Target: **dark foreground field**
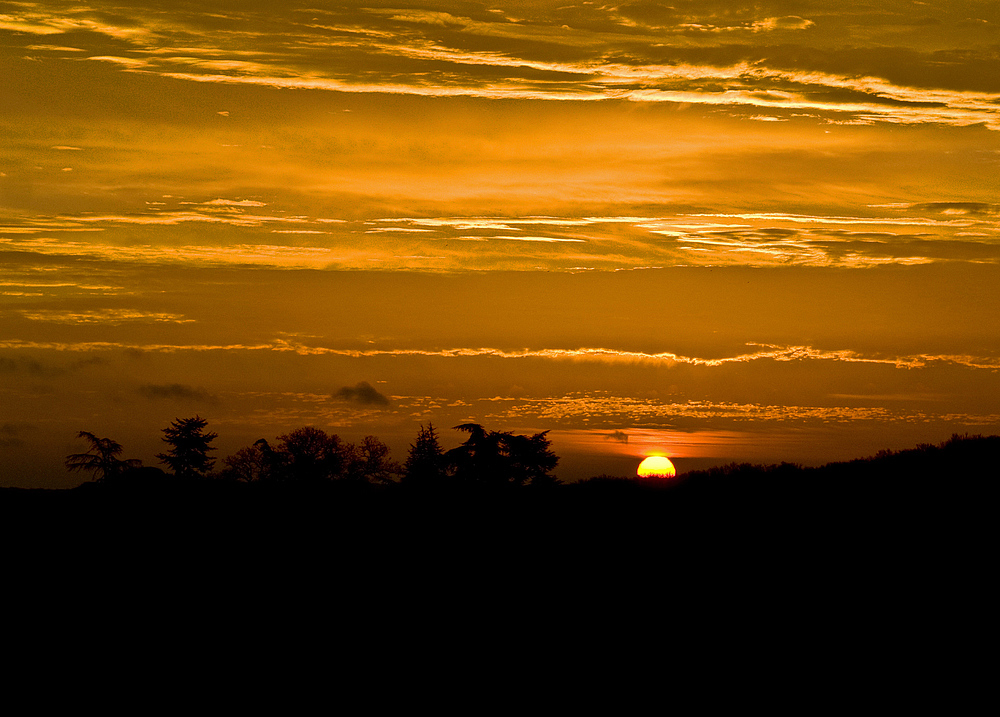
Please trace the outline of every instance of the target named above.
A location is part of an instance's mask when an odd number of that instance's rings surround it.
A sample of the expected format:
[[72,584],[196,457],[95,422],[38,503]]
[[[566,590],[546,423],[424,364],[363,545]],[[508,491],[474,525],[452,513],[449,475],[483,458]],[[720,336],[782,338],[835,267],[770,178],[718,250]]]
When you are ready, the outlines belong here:
[[944,443],[809,469],[789,464],[765,466],[744,464],[685,474],[667,484],[601,477],[575,484],[534,487],[446,484],[431,488],[334,482],[311,486],[166,479],[107,484],[88,483],[65,491],[4,489],[0,493],[0,517],[10,548],[46,545],[76,547],[92,544],[119,550],[144,542],[166,547],[216,547],[237,553],[281,546],[299,551],[312,550],[401,553],[410,550],[467,550],[478,544],[538,558],[551,553],[617,549],[660,553],[673,561],[699,552],[736,553],[745,550],[827,550],[878,542],[937,553],[940,545],[978,547],[990,538],[995,514],[1000,436],[955,437]]
[[[738,674],[756,670],[763,677],[756,684],[789,698],[788,683],[811,691],[810,703],[841,699],[853,689],[876,685],[892,698],[915,685],[890,679],[892,669],[934,680],[975,642],[984,640],[995,596],[997,455],[1000,437],[973,437],[814,469],[791,466],[734,466],[688,475],[665,487],[606,477],[572,485],[492,489],[476,485],[445,485],[431,491],[348,483],[306,486],[172,481],[115,485],[89,484],[70,491],[0,490],[0,533],[7,623],[31,626],[25,614],[72,631],[87,626],[87,646],[106,640],[109,630],[143,646],[169,644],[187,652],[208,673],[253,661],[272,666],[317,649],[374,676],[431,673],[429,685],[454,673],[492,676],[483,694],[493,694],[499,684],[567,666],[586,682],[594,665],[621,667],[629,675],[640,651],[646,667],[660,670],[668,656],[712,677],[727,663]],[[672,673],[655,672],[644,684],[679,686]],[[446,663],[429,658],[431,647],[448,650]],[[217,665],[219,650],[228,655],[228,667]]]

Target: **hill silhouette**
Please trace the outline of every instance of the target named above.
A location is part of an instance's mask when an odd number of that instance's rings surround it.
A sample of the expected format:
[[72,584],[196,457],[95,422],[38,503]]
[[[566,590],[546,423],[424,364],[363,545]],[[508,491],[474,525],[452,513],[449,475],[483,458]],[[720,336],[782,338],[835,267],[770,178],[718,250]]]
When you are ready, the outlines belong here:
[[155,531],[155,525],[181,521],[210,532],[267,530],[267,526],[327,530],[332,523],[349,527],[368,522],[384,534],[433,532],[440,525],[485,534],[512,521],[577,535],[621,528],[627,532],[702,530],[711,524],[720,535],[749,530],[758,535],[793,530],[814,534],[840,529],[849,522],[859,531],[875,532],[949,525],[962,532],[980,523],[994,506],[1000,436],[956,436],[938,445],[925,444],[903,451],[881,451],[874,456],[812,468],[786,463],[771,465],[733,464],[702,471],[691,471],[666,482],[650,483],[630,478],[602,476],[571,484],[440,479],[427,483],[359,480],[247,482],[172,476],[155,467],[131,467],[114,480],[91,481],[69,490],[1,489],[0,517],[8,526],[33,516],[56,529],[85,522],[92,533],[99,525],[134,520],[137,531]]
[[[0,536],[7,548],[7,576],[35,575],[40,568],[60,585],[90,586],[113,602],[107,586],[130,585],[121,595],[136,602],[166,589],[176,603],[212,616],[238,606],[265,615],[275,594],[291,615],[306,601],[314,607],[306,614],[340,625],[362,623],[423,624],[428,614],[464,627],[490,623],[495,614],[546,624],[554,614],[575,614],[580,635],[597,625],[615,635],[626,623],[641,636],[654,622],[673,635],[679,625],[697,632],[703,624],[754,632],[756,643],[770,638],[775,624],[799,641],[864,640],[872,629],[891,630],[902,647],[926,633],[929,614],[940,631],[971,614],[975,624],[995,559],[995,462],[1000,436],[955,436],[943,443],[817,467],[735,464],[686,474],[662,486],[606,475],[571,485],[484,482],[386,483],[356,480],[254,482],[181,478],[148,468],[132,480],[89,482],[70,490],[0,489]],[[225,606],[203,601],[203,595],[227,595]]]

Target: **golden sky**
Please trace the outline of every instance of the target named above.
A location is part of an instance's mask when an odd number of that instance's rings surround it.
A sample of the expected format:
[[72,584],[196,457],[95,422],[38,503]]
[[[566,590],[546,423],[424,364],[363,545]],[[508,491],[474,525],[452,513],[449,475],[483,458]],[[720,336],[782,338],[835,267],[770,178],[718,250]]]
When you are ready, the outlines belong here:
[[1000,428],[1000,3],[984,0],[589,2],[206,2],[0,2],[0,485],[73,486],[61,465],[80,429],[116,439],[130,456],[154,463],[163,426],[199,412],[219,434],[219,458],[254,440],[311,424],[351,440],[375,433],[402,459],[420,424],[434,421],[448,447],[462,439],[448,427],[469,420],[516,433],[549,430],[566,481],[604,472],[627,474],[652,450],[671,454],[679,471],[735,460],[821,462]]

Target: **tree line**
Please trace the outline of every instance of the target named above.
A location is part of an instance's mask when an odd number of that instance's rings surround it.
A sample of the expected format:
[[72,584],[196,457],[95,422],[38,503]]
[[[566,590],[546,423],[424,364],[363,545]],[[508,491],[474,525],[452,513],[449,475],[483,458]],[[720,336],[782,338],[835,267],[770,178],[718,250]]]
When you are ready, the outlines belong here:
[[434,425],[421,426],[403,464],[392,460],[388,446],[371,434],[355,444],[313,426],[297,428],[271,441],[262,438],[224,458],[217,471],[213,442],[219,434],[207,430],[208,420],[198,416],[176,419],[162,430],[167,449],[156,458],[168,471],[144,464],[138,459],[123,459],[124,448],[118,442],[82,430],[77,435],[89,444],[87,451],[66,456],[65,465],[70,472],[89,473],[95,482],[112,483],[134,481],[143,476],[171,476],[184,480],[221,480],[237,482],[312,485],[341,481],[379,485],[396,484],[429,487],[466,483],[489,485],[554,485],[560,482],[552,473],[560,459],[551,449],[547,431],[529,436],[490,430],[472,422],[454,427],[469,436],[459,447],[446,451],[442,448]]

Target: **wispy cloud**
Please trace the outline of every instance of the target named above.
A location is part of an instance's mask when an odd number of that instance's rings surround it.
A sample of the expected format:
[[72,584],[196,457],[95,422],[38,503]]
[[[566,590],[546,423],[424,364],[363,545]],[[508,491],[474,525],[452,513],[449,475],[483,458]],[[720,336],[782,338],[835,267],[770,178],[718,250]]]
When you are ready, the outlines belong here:
[[[811,405],[774,405],[704,400],[672,402],[596,393],[537,399],[522,399],[493,414],[493,419],[537,421],[545,425],[560,425],[573,424],[582,418],[597,419],[602,423],[627,423],[638,426],[739,426],[751,421],[759,427],[768,424],[807,424],[820,425],[868,423],[922,423],[937,421],[970,426],[995,425],[1000,418],[1000,414],[954,413],[945,411],[917,410],[903,406]],[[609,434],[602,434],[606,441]]]
[[[63,351],[86,352],[125,349],[154,352],[269,351],[310,356],[328,355],[355,358],[388,357],[432,357],[448,359],[491,358],[514,360],[539,360],[618,364],[644,364],[667,367],[682,365],[710,368],[763,361],[784,362],[835,362],[882,365],[900,369],[920,369],[936,364],[951,364],[968,368],[994,371],[1000,368],[1000,356],[977,356],[965,354],[913,354],[888,356],[870,355],[852,350],[827,350],[806,346],[786,346],[767,344],[753,344],[758,350],[717,358],[687,356],[669,352],[651,353],[603,348],[506,350],[486,347],[475,348],[467,347],[439,349],[352,349],[312,346],[284,339],[252,344],[145,344],[118,342],[44,342],[17,340],[0,341],[0,349],[45,349]],[[367,390],[360,385],[341,388],[338,397],[350,398]]]
[[193,323],[194,319],[186,319],[183,315],[161,312],[152,312],[128,309],[81,310],[76,311],[40,310],[21,310],[20,314],[25,318],[30,320],[68,324],[119,324],[127,322],[188,323]]
[[[141,14],[121,8],[88,7],[69,12],[39,3],[0,14],[0,28],[30,36],[85,32],[117,41],[114,52],[107,43],[95,43],[90,60],[114,64],[125,70],[196,82],[313,89],[343,92],[556,100],[622,100],[751,107],[773,113],[794,110],[848,116],[863,121],[893,123],[981,124],[1000,129],[999,90],[973,90],[962,86],[961,72],[942,72],[941,52],[968,76],[996,73],[986,40],[959,53],[916,23],[899,22],[904,11],[872,13],[862,21],[831,3],[820,11],[821,23],[808,16],[746,13],[729,6],[638,11],[639,2],[613,7],[548,7],[528,2],[523,19],[473,6],[400,9],[388,8],[317,10],[315,20],[276,8],[266,13],[207,6],[200,12]],[[910,47],[926,46],[925,51],[908,50],[909,72],[868,33],[879,26]],[[867,58],[862,71],[845,72],[845,42]],[[24,44],[41,52],[64,46]],[[957,10],[945,13],[951,23],[960,19]],[[808,52],[794,53],[797,43],[807,43]],[[747,58],[734,64],[733,54]],[[785,44],[775,48],[772,36]]]
[[[191,222],[197,223],[226,224],[237,226],[258,226],[270,222],[288,222],[305,221],[284,217],[236,212],[207,213],[188,211],[174,211],[149,214],[97,215],[93,216],[82,215],[71,218],[75,221],[91,223],[152,225],[174,225]],[[218,200],[210,204],[223,207],[253,207],[264,206],[260,203],[220,203],[226,200]]]
[[18,448],[26,444],[25,436],[37,430],[36,426],[32,424],[20,422],[21,423],[8,422],[0,424],[0,447],[11,448]]
[[218,398],[210,393],[205,389],[178,383],[171,383],[167,384],[145,384],[138,387],[137,392],[145,398],[203,402],[210,403],[218,403]]
[[254,200],[235,200],[219,198],[201,203],[204,205],[209,206],[242,207],[262,207],[266,206],[266,203]]
[[[152,209],[141,213],[88,214],[36,217],[0,226],[0,249],[60,256],[91,256],[111,261],[129,261],[329,268],[427,269],[430,257],[436,270],[477,269],[530,269],[542,265],[554,270],[575,270],[582,265],[610,269],[650,266],[703,265],[862,267],[890,264],[910,265],[946,261],[1000,262],[1000,215],[991,204],[972,202],[913,203],[869,208],[871,216],[749,212],[693,213],[658,217],[624,216],[561,217],[432,217],[344,221],[268,209],[263,201],[246,199],[216,199],[180,203],[199,205],[199,210]],[[125,243],[110,240],[74,241],[43,237],[47,233],[123,231],[133,226],[182,227],[188,223],[239,230],[246,240],[235,243],[231,232],[202,245]],[[378,244],[358,242],[359,235],[380,236]],[[308,246],[298,245],[292,237],[316,237]],[[289,237],[288,243],[274,243],[280,235]],[[511,243],[525,245],[512,251]],[[480,243],[474,249],[464,242]]]

